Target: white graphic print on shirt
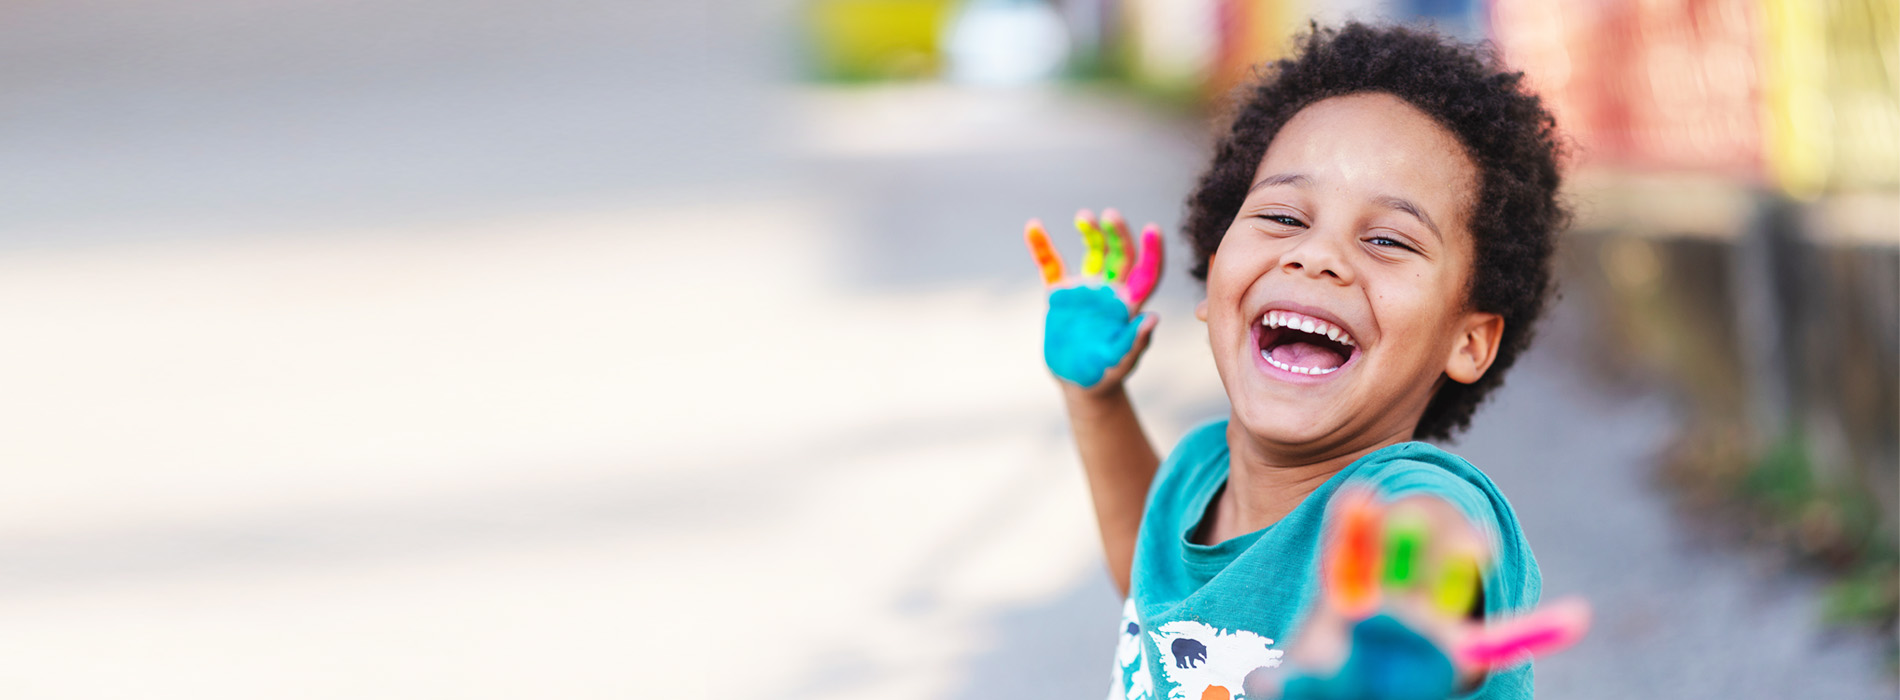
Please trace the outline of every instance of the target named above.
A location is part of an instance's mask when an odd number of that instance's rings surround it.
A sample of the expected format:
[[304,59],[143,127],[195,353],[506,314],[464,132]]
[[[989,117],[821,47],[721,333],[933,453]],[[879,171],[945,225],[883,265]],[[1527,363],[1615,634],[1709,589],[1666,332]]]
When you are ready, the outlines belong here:
[[1146,700],[1152,696],[1152,679],[1147,668],[1146,651],[1133,599],[1126,599],[1119,630],[1113,681],[1108,694],[1109,700]]
[[1243,694],[1243,682],[1248,674],[1259,668],[1279,666],[1283,652],[1272,648],[1273,640],[1245,630],[1219,630],[1197,621],[1179,620],[1163,624],[1158,631],[1148,632],[1159,655],[1161,671],[1172,686],[1169,690],[1169,700],[1201,700],[1209,687],[1220,687],[1226,691],[1226,697],[1237,697]]

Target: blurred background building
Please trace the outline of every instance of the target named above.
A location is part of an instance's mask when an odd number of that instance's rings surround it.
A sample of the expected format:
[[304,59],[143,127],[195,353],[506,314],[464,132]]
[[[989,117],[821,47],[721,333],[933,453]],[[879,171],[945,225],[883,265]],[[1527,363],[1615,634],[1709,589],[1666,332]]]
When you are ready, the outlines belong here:
[[[1119,604],[1102,572],[1087,499],[1055,392],[1039,363],[1041,293],[1019,237],[1022,220],[1112,205],[1173,230],[1227,94],[1312,19],[1416,22],[1492,46],[1548,99],[1572,145],[1569,180],[1579,222],[1563,241],[1563,299],[1506,385],[1455,448],[1489,471],[1517,505],[1553,595],[1583,593],[1599,607],[1596,632],[1573,652],[1538,664],[1540,698],[1888,698],[1894,691],[1900,363],[1900,14],[1893,0],[1351,0],[729,0],[720,2],[211,0],[0,2],[0,604],[0,694],[10,698],[495,697],[1094,698],[1106,688]],[[1177,255],[1153,305],[1164,321],[1132,388],[1158,443],[1227,410],[1191,308],[1198,294]]]

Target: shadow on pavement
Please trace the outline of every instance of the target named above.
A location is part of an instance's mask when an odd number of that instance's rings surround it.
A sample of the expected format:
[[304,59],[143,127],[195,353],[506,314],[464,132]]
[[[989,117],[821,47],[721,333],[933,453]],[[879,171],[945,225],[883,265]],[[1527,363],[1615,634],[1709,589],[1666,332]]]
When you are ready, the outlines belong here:
[[995,635],[996,643],[968,660],[959,685],[942,696],[952,700],[990,700],[998,698],[1096,698],[1108,691],[1116,638],[1114,627],[1118,618],[1116,595],[1104,571],[1090,569],[1056,597],[1035,603],[999,610],[986,621],[980,632]]

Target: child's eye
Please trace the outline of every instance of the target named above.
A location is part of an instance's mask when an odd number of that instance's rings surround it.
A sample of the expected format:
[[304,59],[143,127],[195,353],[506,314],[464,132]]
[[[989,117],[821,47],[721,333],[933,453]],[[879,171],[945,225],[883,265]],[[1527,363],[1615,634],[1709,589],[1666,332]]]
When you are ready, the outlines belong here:
[[1261,217],[1279,224],[1291,227],[1304,227],[1305,223],[1290,216],[1282,215],[1265,215]]
[[1409,251],[1413,248],[1398,240],[1390,237],[1379,236],[1368,239],[1369,242],[1376,246],[1383,247],[1391,247]]

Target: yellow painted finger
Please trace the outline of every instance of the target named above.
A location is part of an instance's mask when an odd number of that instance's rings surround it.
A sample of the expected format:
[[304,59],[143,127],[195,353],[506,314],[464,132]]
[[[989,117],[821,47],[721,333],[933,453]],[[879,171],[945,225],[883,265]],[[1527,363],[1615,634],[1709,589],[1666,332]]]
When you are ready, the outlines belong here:
[[1054,285],[1062,280],[1064,273],[1061,258],[1053,246],[1040,221],[1032,219],[1027,224],[1025,230],[1025,238],[1029,248],[1040,270],[1045,285]]
[[1094,222],[1092,214],[1086,210],[1078,211],[1075,221],[1076,228],[1082,234],[1087,248],[1082,266],[1082,275],[1086,277],[1100,277],[1103,272],[1106,243],[1104,235]]
[[1479,557],[1476,551],[1469,549],[1461,549],[1450,552],[1440,563],[1437,578],[1433,586],[1432,597],[1434,604],[1444,613],[1455,616],[1463,616],[1469,613],[1478,593],[1481,582],[1481,573]]

